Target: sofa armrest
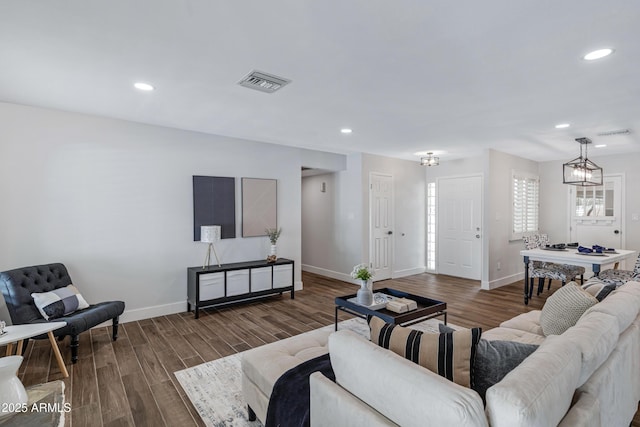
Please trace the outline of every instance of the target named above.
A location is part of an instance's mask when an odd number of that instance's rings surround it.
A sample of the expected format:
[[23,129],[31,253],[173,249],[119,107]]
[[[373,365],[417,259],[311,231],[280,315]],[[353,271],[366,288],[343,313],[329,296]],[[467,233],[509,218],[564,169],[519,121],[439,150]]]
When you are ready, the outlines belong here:
[[393,422],[406,427],[423,427],[426,419],[433,425],[487,427],[488,423],[481,398],[477,392],[454,383],[390,351],[368,341],[348,330],[343,330],[332,334],[329,338],[329,353],[337,384]]
[[379,427],[398,426],[372,408],[327,378],[319,372],[315,372],[310,377],[310,418],[312,427],[333,427],[345,425],[352,427]]

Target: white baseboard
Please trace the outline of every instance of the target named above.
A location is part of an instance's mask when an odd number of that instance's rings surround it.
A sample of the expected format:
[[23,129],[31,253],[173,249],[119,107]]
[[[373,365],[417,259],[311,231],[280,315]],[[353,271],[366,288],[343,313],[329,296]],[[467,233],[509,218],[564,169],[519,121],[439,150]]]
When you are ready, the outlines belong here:
[[[119,319],[119,323],[125,323],[142,320],[150,318],[184,312],[187,310],[187,305],[186,301],[161,305],[129,310],[125,310]],[[107,326],[111,326],[112,321],[110,320],[93,327],[95,328]]]
[[[187,302],[186,301],[161,305],[129,310],[125,310],[119,319],[119,323],[125,323],[142,320],[155,317],[185,312],[187,308]],[[299,291],[303,289],[303,281],[296,281],[294,287],[295,291]],[[98,325],[94,328],[109,326],[113,323],[109,320]]]
[[420,267],[409,269],[400,270],[392,272],[392,278],[400,278],[423,273],[426,271],[426,267],[422,266],[424,267]]
[[493,280],[494,281],[488,281],[482,280],[481,285],[481,289],[488,290],[494,289],[511,284],[518,281],[522,282],[524,279],[524,272],[521,272],[508,276]]
[[347,282],[350,283],[354,283],[354,281],[349,274],[346,274],[326,269],[312,266],[311,265],[301,264],[302,271],[310,272],[316,274]]

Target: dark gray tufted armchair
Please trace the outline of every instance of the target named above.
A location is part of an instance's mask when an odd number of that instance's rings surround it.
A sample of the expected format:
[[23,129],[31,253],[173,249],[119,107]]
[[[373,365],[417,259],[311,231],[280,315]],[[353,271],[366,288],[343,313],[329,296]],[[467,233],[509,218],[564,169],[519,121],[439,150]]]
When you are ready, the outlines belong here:
[[[26,267],[0,272],[0,287],[6,303],[13,325],[32,323],[48,322],[41,315],[34,303],[31,293],[39,293],[46,292],[73,284],[65,266],[60,263]],[[119,316],[123,313],[125,305],[123,301],[110,301],[92,305],[88,308],[74,312],[68,315],[51,321],[64,321],[68,324],[64,327],[56,330],[52,333],[61,339],[68,335],[71,337],[72,363],[76,363],[78,358],[79,334],[103,322],[112,319],[113,323],[113,340],[117,340],[118,322]],[[47,339],[47,334],[34,338],[36,339]]]

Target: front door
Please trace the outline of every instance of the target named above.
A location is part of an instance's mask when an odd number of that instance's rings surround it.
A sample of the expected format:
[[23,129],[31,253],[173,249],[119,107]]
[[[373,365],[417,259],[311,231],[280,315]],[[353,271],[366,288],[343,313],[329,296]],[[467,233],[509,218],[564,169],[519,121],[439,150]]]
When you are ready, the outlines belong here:
[[570,235],[572,242],[577,242],[581,245],[589,247],[597,245],[613,248],[624,248],[624,234],[622,216],[624,205],[622,179],[622,175],[603,176],[603,185],[586,187],[570,186],[569,191],[571,203]]
[[479,175],[470,177],[452,178],[443,178],[438,180],[438,200],[437,204],[438,208],[438,246],[437,250],[438,266],[438,273],[477,280],[481,280],[481,223],[481,205],[482,179]]
[[370,257],[372,266],[375,271],[374,280],[383,280],[391,278],[392,269],[393,247],[392,231],[393,221],[393,177],[388,175],[376,174],[371,174],[370,179]]

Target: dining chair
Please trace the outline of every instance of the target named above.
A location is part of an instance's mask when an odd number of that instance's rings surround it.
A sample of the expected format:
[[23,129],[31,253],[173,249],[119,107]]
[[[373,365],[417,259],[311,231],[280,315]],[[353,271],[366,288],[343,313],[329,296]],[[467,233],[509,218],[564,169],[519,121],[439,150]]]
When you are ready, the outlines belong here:
[[[529,297],[531,297],[533,288],[534,278],[539,278],[537,296],[543,291],[545,280],[549,279],[547,290],[551,287],[552,280],[560,280],[563,286],[569,281],[573,280],[580,275],[581,285],[584,280],[585,267],[541,261],[530,261],[529,266],[529,275],[530,279],[529,292]],[[545,248],[549,243],[548,234],[540,233],[542,234],[534,234],[522,237],[526,249]]]
[[622,285],[631,280],[640,280],[640,253],[637,259],[633,270],[621,270],[617,269],[617,266],[612,269],[608,269],[600,272],[598,278],[602,281],[608,284],[615,284],[617,288]]

